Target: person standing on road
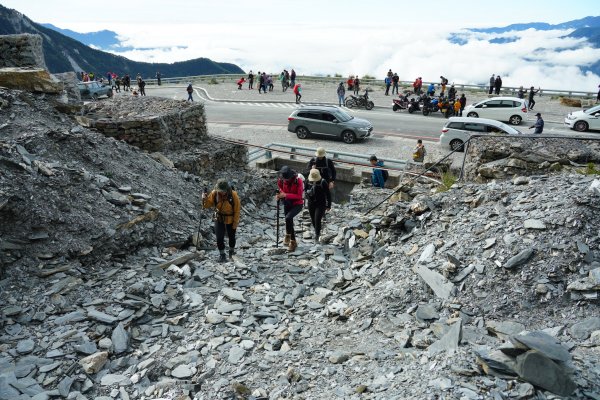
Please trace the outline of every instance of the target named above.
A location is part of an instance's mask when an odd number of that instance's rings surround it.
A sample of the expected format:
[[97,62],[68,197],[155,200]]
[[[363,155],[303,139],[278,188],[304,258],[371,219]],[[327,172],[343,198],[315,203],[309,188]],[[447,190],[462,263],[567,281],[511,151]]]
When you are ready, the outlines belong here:
[[311,218],[311,223],[315,230],[314,243],[318,244],[322,226],[322,220],[326,212],[331,209],[331,193],[328,185],[325,179],[323,179],[317,169],[311,169],[308,178],[308,182],[305,187],[305,196],[307,200],[309,213]]
[[188,94],[188,98],[187,101],[191,101],[191,102],[195,101],[193,99],[192,93],[193,95],[193,89],[192,84],[193,83],[189,82],[186,90]]
[[467,100],[464,93],[463,93],[459,99],[460,107],[460,111],[459,115],[462,117],[463,116],[463,112],[466,105]]
[[284,205],[284,212],[286,229],[286,233],[283,244],[288,246],[288,252],[296,251],[297,245],[293,221],[294,217],[301,211],[304,203],[303,198],[304,185],[303,180],[298,177],[298,174],[287,166],[283,166],[280,171],[280,176],[277,183],[279,192],[276,195],[276,201],[282,200]]
[[399,77],[397,73],[394,73],[392,77],[392,96],[395,92],[396,95],[400,94],[398,93],[399,85]]
[[264,71],[261,75],[259,72],[259,95],[261,92],[261,90],[265,89],[265,94],[266,92],[265,85],[265,81],[266,77]]
[[523,87],[524,86],[520,86],[519,91],[518,89],[517,97],[520,99],[524,99],[524,96],[526,92]]
[[251,69],[248,75],[248,89],[251,90],[253,89],[254,77],[254,76]]
[[140,96],[146,96],[145,89],[146,84],[145,80],[141,79],[140,78],[139,86]]
[[158,70],[156,73],[157,85],[160,86],[161,84],[161,74]]
[[291,86],[293,87],[295,86],[296,74],[295,70],[292,67],[290,74],[290,78]]
[[534,97],[539,91],[540,90],[538,87],[538,90],[534,90],[534,87],[532,86],[531,85],[528,97],[528,106],[529,110],[533,110],[534,107],[536,102],[535,103]]
[[299,83],[293,87],[293,91],[296,97],[296,101],[295,99],[296,104],[299,104],[301,101],[301,96],[302,98],[301,91],[301,84]]
[[336,176],[336,172],[335,165],[332,160],[328,159],[326,156],[326,151],[323,147],[319,147],[316,151],[315,156],[308,162],[307,169],[309,171],[314,168],[318,169],[322,178],[328,181],[329,189],[333,189],[335,184]]
[[598,89],[599,88],[596,101],[597,103],[600,102],[600,85],[598,85]]
[[386,77],[384,80],[385,86],[386,87],[385,94],[386,96],[389,95],[389,91],[391,86],[392,80],[391,82],[391,77],[387,76]]
[[385,186],[385,179],[383,170],[380,168],[384,166],[384,162],[379,160],[375,155],[372,155],[369,160],[372,167],[373,167],[372,171],[371,180],[372,186],[382,188]]
[[539,112],[535,114],[537,118],[535,124],[528,128],[530,129],[535,128],[534,133],[535,134],[542,134],[544,126],[544,122],[540,113]]
[[217,247],[220,253],[219,260],[221,262],[227,261],[225,253],[225,245],[224,240],[225,234],[227,234],[229,243],[229,258],[231,259],[235,253],[236,237],[236,231],[240,220],[241,204],[238,194],[225,179],[219,179],[216,184],[213,191],[209,194],[205,192],[202,196],[202,200],[203,208],[215,208],[214,219],[214,230],[217,242]]
[[359,95],[359,92],[360,80],[358,76],[358,75],[354,78],[353,85],[353,92],[355,95]]
[[441,90],[440,96],[444,97],[445,90],[446,86],[448,83],[448,79],[443,76],[440,76],[440,80]]
[[494,85],[495,90],[495,94],[498,95],[500,94],[500,92],[502,85],[502,80],[500,76],[501,75],[498,75],[495,80]]
[[489,80],[489,90],[488,94],[492,94],[495,84],[495,74],[492,74],[492,75]]
[[337,89],[337,93],[339,105],[341,107],[344,103],[345,92],[344,83],[342,82],[340,82]]

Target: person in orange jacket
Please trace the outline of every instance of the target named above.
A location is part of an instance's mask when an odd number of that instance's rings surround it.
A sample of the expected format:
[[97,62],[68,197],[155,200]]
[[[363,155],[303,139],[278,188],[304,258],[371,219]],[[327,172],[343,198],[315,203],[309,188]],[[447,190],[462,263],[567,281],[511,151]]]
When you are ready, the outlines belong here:
[[244,77],[241,78],[241,79],[237,81],[238,89],[238,90],[242,90],[242,86],[246,81]]
[[296,104],[300,103],[300,100],[302,96],[301,93],[301,85],[302,84],[298,83],[294,85],[293,90],[293,91],[296,96]]
[[214,188],[210,193],[205,192],[202,196],[202,200],[203,208],[215,207],[214,218],[214,225],[218,249],[220,254],[219,261],[222,262],[228,261],[225,254],[225,246],[224,239],[226,232],[229,240],[229,257],[232,258],[235,253],[236,237],[236,232],[240,219],[241,203],[237,193],[225,179],[219,179]]

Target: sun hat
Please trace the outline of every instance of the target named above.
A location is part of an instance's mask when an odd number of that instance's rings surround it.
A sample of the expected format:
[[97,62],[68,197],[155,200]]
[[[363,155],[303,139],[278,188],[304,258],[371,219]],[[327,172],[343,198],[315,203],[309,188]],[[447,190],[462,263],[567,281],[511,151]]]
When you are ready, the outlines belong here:
[[226,192],[230,190],[230,186],[226,179],[220,178],[215,185],[215,190],[222,192]]
[[317,182],[321,180],[321,175],[318,169],[314,169],[314,168],[310,170],[310,171],[308,179],[309,182]]
[[318,147],[315,154],[317,157],[325,157],[326,153],[326,150],[322,147]]

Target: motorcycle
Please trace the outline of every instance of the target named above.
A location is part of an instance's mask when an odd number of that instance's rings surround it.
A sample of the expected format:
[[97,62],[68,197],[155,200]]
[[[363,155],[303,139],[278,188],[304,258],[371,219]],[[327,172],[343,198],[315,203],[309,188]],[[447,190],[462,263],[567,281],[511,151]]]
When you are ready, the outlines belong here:
[[438,99],[436,98],[431,98],[433,99],[428,99],[424,100],[424,102],[422,112],[424,116],[426,116],[430,114],[439,110],[438,103]]
[[413,98],[410,99],[410,104],[409,102],[407,111],[411,114],[416,111],[420,111],[421,110],[420,107],[419,102],[417,101]]
[[407,96],[398,95],[398,99],[393,99],[393,104],[392,108],[395,112],[402,109],[407,109],[409,104],[409,101]]
[[345,100],[345,106],[349,108],[353,108],[355,107],[360,108],[364,107],[366,110],[370,110],[374,107],[374,103],[368,99],[368,90],[365,90],[365,94],[357,96],[351,95]]

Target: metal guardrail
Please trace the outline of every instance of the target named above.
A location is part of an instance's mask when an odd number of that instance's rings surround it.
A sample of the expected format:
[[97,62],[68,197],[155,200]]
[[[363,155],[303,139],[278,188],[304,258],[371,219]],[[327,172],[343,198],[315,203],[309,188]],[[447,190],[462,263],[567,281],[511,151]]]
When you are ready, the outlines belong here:
[[[239,74],[221,74],[219,75],[206,75],[175,77],[161,78],[161,83],[166,85],[173,84],[182,84],[203,82],[212,83],[236,82],[243,75]],[[536,94],[539,96],[546,95],[586,97],[596,97],[597,92],[554,89],[542,89]],[[337,85],[341,81],[345,82],[348,78],[338,77],[297,76],[296,80],[300,82],[315,82],[333,84]],[[481,91],[488,92],[489,84],[464,84],[453,82],[455,88],[460,91]],[[383,79],[361,79],[361,85],[373,87],[374,86],[384,88]],[[501,90],[502,94],[516,95],[520,88],[513,87],[503,86]],[[412,88],[412,81],[399,81],[400,86]],[[157,85],[157,79],[148,79],[145,81],[147,85]],[[430,83],[434,83],[437,88],[438,82],[422,82],[425,89]],[[274,80],[280,75],[278,74],[271,74]]]
[[[273,152],[277,152],[277,148],[283,149],[283,153],[289,153],[290,159],[296,159],[296,156],[301,156],[309,158],[313,157],[316,151],[316,148],[279,143],[269,143],[261,148],[252,150],[248,154],[248,162],[253,162],[264,157],[268,160],[273,158]],[[364,161],[365,165],[359,165],[367,168],[371,168],[369,161],[370,155],[360,154],[334,150],[328,150],[328,154],[332,155],[331,159],[355,163]],[[381,160],[386,164],[384,168],[392,170],[404,171],[411,161],[385,158]]]

